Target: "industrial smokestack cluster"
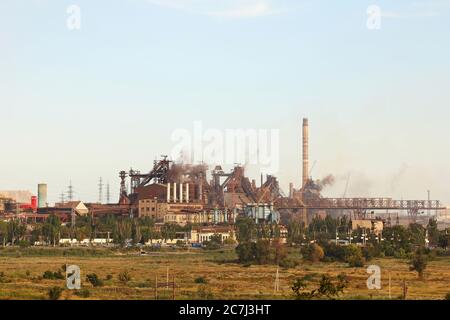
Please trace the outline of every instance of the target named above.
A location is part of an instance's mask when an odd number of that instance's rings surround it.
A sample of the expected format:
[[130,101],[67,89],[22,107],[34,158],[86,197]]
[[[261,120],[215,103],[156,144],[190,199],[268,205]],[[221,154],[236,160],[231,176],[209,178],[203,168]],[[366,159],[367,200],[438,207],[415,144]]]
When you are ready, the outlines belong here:
[[[178,183],[167,183],[167,193],[166,191],[167,198],[167,202],[177,202],[181,203],[184,202],[189,203],[189,183],[180,183],[178,186],[179,186],[179,190],[177,190],[177,184]],[[179,191],[178,193],[177,195],[177,191]],[[171,192],[172,189],[172,194]]]
[[307,118],[303,118],[303,166],[302,173],[303,177],[302,182],[302,188],[307,184],[309,177],[309,158],[308,149],[309,145],[308,124],[308,120]]

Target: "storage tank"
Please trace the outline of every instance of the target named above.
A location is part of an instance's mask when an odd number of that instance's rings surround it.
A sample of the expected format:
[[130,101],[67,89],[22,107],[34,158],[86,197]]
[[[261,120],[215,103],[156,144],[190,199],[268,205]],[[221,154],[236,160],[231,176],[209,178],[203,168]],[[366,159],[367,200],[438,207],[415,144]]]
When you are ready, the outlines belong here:
[[38,208],[43,208],[47,207],[47,184],[38,184]]

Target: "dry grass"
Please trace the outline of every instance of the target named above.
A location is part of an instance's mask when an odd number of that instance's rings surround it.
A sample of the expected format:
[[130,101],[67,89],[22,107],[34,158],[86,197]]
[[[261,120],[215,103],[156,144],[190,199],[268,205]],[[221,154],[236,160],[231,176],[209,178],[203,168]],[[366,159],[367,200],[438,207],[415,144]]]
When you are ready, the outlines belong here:
[[[156,275],[161,283],[166,281],[166,268],[169,267],[170,281],[174,275],[177,286],[175,291],[176,299],[199,299],[203,298],[226,299],[292,299],[291,285],[295,278],[310,274],[316,283],[322,274],[337,275],[344,272],[349,277],[350,283],[342,299],[388,299],[388,274],[391,273],[391,295],[393,299],[400,296],[402,282],[405,278],[409,288],[408,299],[442,299],[450,289],[450,257],[439,258],[429,263],[425,281],[418,280],[416,273],[409,271],[406,260],[382,258],[370,262],[382,267],[382,290],[368,290],[366,284],[367,276],[365,268],[349,268],[343,263],[333,263],[303,264],[294,269],[279,269],[280,292],[274,294],[273,289],[276,270],[276,266],[256,266],[244,267],[233,262],[234,256],[233,251],[206,252],[201,250],[195,250],[190,252],[167,252],[155,253],[148,256],[139,256],[135,253],[94,256],[69,257],[59,256],[16,256],[0,257],[0,271],[5,273],[4,281],[0,282],[0,299],[47,299],[47,289],[53,286],[65,287],[65,280],[47,280],[40,278],[46,270],[56,271],[64,264],[75,264],[80,266],[82,274],[82,286],[90,291],[90,299],[155,299],[155,284]],[[96,273],[104,282],[104,286],[95,288],[84,278],[89,273]],[[173,291],[164,287],[158,289],[158,299],[171,299]],[[121,283],[118,278],[118,274],[127,269],[133,278],[127,283]],[[69,290],[64,290],[61,299],[82,299]],[[204,277],[208,284],[195,284],[196,277]],[[112,280],[106,280],[108,274],[113,276]]]

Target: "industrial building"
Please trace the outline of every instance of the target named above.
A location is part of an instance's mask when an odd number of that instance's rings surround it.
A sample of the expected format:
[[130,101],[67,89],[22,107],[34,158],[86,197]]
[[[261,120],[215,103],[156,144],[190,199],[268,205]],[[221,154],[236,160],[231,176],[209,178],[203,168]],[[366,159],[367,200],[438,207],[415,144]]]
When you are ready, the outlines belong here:
[[[300,221],[306,225],[314,218],[324,218],[328,215],[336,215],[349,214],[355,228],[366,228],[380,232],[384,225],[400,224],[399,212],[407,213],[408,222],[417,222],[425,211],[440,212],[445,209],[438,200],[396,200],[389,198],[327,198],[322,195],[323,188],[328,184],[332,184],[334,179],[331,175],[322,180],[314,180],[311,175],[311,169],[309,161],[309,122],[306,118],[301,121],[301,135],[302,155],[299,161],[302,175],[298,182],[290,182],[288,196],[283,193],[276,177],[270,175],[262,176],[259,183],[247,177],[243,166],[237,165],[227,173],[218,163],[211,169],[205,164],[188,164],[171,162],[166,156],[154,161],[152,169],[146,174],[138,170],[120,171],[120,196],[116,204],[86,203],[79,201],[58,203],[53,207],[48,207],[47,184],[39,183],[37,190],[37,198],[30,193],[27,203],[19,203],[10,197],[0,196],[0,213],[16,214],[21,213],[23,219],[38,219],[52,213],[59,215],[62,221],[68,221],[76,216],[93,215],[91,216],[114,215],[129,217],[152,217],[158,224],[171,223],[181,225],[228,226],[234,224],[239,216],[249,217],[259,224],[269,223],[284,224],[292,220]],[[391,220],[391,213],[398,215],[395,220]]]
[[[289,183],[289,195],[285,196],[279,185],[277,178],[269,175],[262,177],[259,186],[252,180],[246,176],[244,167],[236,166],[229,172],[225,172],[219,164],[211,170],[205,165],[192,165],[172,162],[164,155],[161,160],[155,162],[152,170],[148,173],[144,174],[137,170],[121,171],[120,196],[119,202],[116,208],[124,214],[141,217],[149,216],[161,222],[181,224],[233,224],[238,216],[249,216],[257,223],[285,223],[292,219],[308,224],[313,217],[324,217],[329,214],[336,215],[350,212],[353,220],[370,221],[379,227],[380,218],[374,219],[369,216],[374,213],[406,212],[411,222],[417,221],[419,215],[426,210],[439,210],[444,209],[438,200],[396,200],[389,198],[327,198],[322,195],[323,188],[328,184],[332,184],[334,179],[331,175],[322,180],[314,180],[310,175],[309,152],[309,121],[305,118],[302,122],[301,133],[302,155],[301,162],[302,178],[296,188],[295,183]],[[126,179],[129,179],[130,191],[126,187]]]

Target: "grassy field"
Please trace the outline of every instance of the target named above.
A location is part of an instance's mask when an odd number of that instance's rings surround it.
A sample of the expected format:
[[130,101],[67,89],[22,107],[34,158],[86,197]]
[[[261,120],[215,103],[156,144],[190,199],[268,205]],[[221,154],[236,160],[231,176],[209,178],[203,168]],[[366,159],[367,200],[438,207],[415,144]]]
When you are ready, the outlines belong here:
[[[391,297],[396,300],[401,294],[401,284],[405,278],[409,288],[408,299],[442,299],[450,289],[450,257],[437,258],[428,264],[425,280],[419,280],[416,273],[410,271],[406,260],[386,258],[372,260],[370,264],[380,265],[382,272],[382,290],[368,290],[366,284],[368,276],[365,268],[350,268],[342,263],[304,263],[293,269],[279,269],[280,292],[274,293],[273,289],[277,266],[243,266],[235,263],[235,255],[233,250],[206,251],[202,250],[154,252],[142,257],[135,251],[124,252],[107,250],[69,249],[60,248],[44,249],[31,248],[27,249],[0,249],[0,272],[4,273],[0,280],[0,299],[47,299],[49,288],[56,286],[65,288],[65,280],[53,280],[41,279],[46,270],[57,271],[63,264],[75,264],[80,266],[82,274],[82,287],[90,291],[89,299],[155,299],[155,281],[157,276],[160,282],[165,282],[168,267],[171,282],[174,275],[176,284],[175,299],[293,299],[291,286],[295,278],[309,274],[316,284],[322,274],[337,275],[344,272],[349,278],[349,285],[341,299],[389,299],[388,279],[391,274]],[[94,288],[85,278],[88,273],[96,273],[104,282],[104,286]],[[173,292],[172,288],[160,287],[158,291],[158,299],[172,299]],[[127,283],[119,282],[118,273],[128,270],[132,279]],[[66,288],[62,294],[61,299],[82,299]],[[194,281],[199,277],[206,279],[206,284],[199,284]],[[112,278],[106,281],[109,274]],[[298,254],[293,250],[292,255]]]

